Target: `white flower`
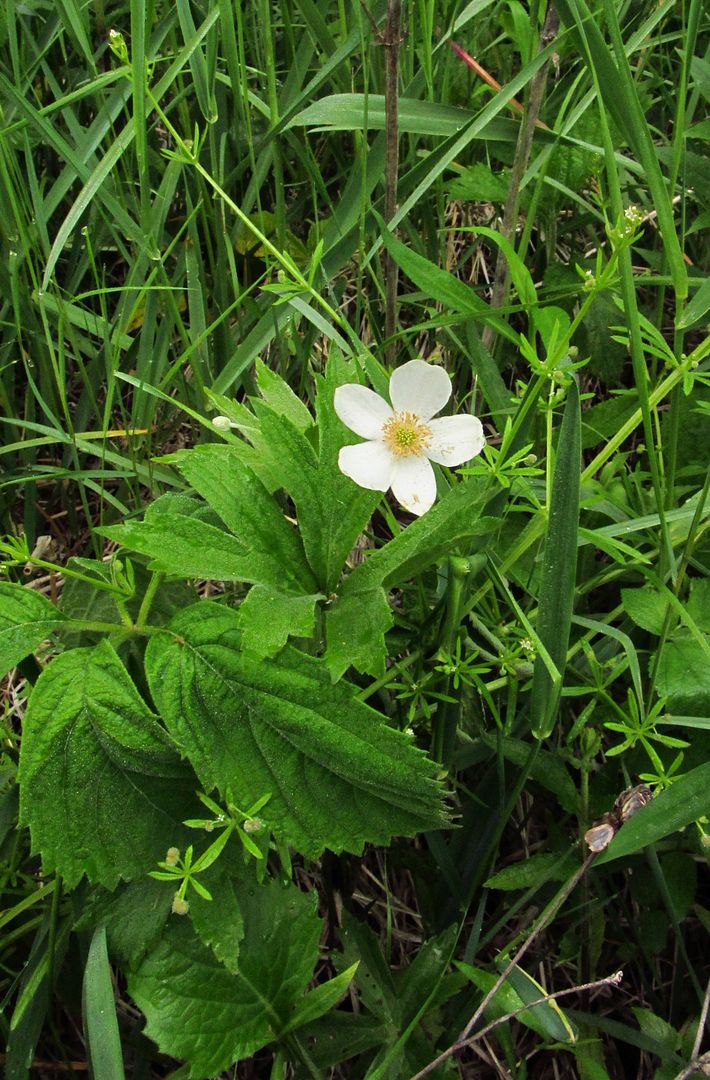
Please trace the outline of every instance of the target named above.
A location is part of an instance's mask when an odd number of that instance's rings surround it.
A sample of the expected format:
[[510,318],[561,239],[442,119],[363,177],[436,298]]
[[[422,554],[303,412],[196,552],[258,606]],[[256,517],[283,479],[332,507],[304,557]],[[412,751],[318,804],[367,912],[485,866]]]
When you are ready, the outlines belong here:
[[448,402],[452,391],[451,379],[443,369],[417,358],[396,369],[390,379],[389,390],[391,405],[369,388],[356,384],[347,384],[336,389],[334,403],[336,413],[346,426],[368,441],[340,449],[338,464],[341,471],[361,487],[381,491],[391,489],[402,507],[420,517],[433,505],[436,497],[436,480],[430,461],[451,467],[460,465],[481,452],[485,442],[481,421],[471,415],[448,416],[432,419]]

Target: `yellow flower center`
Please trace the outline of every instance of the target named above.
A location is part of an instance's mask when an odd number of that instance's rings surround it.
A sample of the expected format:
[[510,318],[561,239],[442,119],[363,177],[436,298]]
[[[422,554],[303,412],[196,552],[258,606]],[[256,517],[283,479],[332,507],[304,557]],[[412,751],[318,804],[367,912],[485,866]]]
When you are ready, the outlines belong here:
[[396,456],[401,457],[416,455],[420,456],[429,445],[432,435],[431,430],[416,414],[409,412],[398,412],[388,419],[383,426],[383,434],[385,443]]

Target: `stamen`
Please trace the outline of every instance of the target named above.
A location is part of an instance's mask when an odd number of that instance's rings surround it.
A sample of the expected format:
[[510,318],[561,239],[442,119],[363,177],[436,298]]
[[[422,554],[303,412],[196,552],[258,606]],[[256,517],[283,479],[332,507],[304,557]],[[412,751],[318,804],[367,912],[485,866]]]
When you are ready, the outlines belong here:
[[410,412],[398,412],[388,419],[383,426],[383,434],[385,442],[391,451],[398,457],[421,455],[428,446],[432,437],[431,429],[415,414]]

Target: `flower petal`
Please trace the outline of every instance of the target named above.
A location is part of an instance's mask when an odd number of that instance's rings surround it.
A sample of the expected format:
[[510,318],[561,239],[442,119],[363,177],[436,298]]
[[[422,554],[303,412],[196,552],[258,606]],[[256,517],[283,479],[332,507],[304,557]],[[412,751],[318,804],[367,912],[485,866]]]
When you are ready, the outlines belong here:
[[451,467],[459,465],[469,460],[481,452],[485,443],[485,438],[480,420],[472,415],[462,414],[460,415],[443,417],[430,421],[428,425],[431,432],[431,440],[425,451],[426,456],[437,463]]
[[393,407],[396,412],[410,412],[424,420],[428,420],[443,408],[451,396],[452,386],[450,378],[444,369],[420,359],[415,359],[394,370],[390,379],[389,392]]
[[377,439],[381,434],[383,425],[392,415],[392,409],[386,401],[372,390],[358,384],[346,384],[335,389],[334,408],[341,421],[354,432],[364,438]]
[[370,441],[361,444],[346,446],[340,449],[338,460],[339,467],[342,472],[360,486],[371,490],[386,491],[391,486],[396,458],[383,442]]
[[400,504],[408,511],[418,516],[423,515],[433,504],[436,498],[436,481],[432,467],[427,459],[419,456],[410,456],[396,460],[391,487],[394,494]]

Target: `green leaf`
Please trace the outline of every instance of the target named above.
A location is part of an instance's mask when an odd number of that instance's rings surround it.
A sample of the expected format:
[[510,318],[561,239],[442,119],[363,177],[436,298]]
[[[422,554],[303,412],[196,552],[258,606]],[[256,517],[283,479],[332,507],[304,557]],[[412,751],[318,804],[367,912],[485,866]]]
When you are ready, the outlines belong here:
[[337,681],[351,665],[358,671],[378,677],[384,674],[386,657],[385,634],[393,624],[393,614],[385,591],[380,585],[356,591],[351,588],[347,594],[339,596],[326,611],[325,619],[327,631],[327,661],[333,680]]
[[326,1013],[337,1004],[347,991],[358,966],[357,962],[329,981],[314,988],[298,1006],[295,1014],[283,1030],[282,1034],[301,1028],[305,1024],[315,1021]]
[[[665,252],[677,294],[681,297],[687,296],[687,273],[674,221],[669,191],[660,169],[654,141],[641,102],[622,39],[615,8],[606,0],[603,6],[604,19],[595,17],[585,0],[561,0],[557,6],[562,18],[569,28],[575,26],[582,43],[581,51],[587,65],[593,65],[604,104],[630,145],[643,169],[644,177],[656,210]],[[613,52],[604,40],[602,26],[609,30],[612,38]]]
[[284,581],[284,572],[279,561],[266,552],[251,552],[242,542],[223,530],[193,517],[165,512],[140,522],[130,522],[97,530],[101,534],[130,550],[138,551],[150,558],[150,568],[173,576],[253,583],[263,583],[278,586]]
[[[573,1041],[569,1025],[561,1021],[559,1008],[553,1003],[546,1003],[518,1012],[526,1002],[507,980],[495,994],[485,1013],[488,1022],[516,1011],[515,1020],[530,1028],[543,1038],[567,1042]],[[484,994],[488,993],[497,980],[498,975],[472,966],[463,962],[455,961],[455,965]],[[536,998],[544,996],[544,990],[540,987]]]
[[538,638],[559,674],[555,679],[540,655],[536,657],[531,694],[531,723],[533,734],[538,738],[546,738],[553,729],[562,685],[573,610],[576,574],[581,465],[581,418],[579,392],[575,381],[569,385],[557,448],[544,549],[537,623]]
[[244,463],[237,449],[223,444],[207,444],[175,455],[174,459],[182,475],[218,515],[236,539],[259,561],[265,551],[280,565],[283,590],[302,592],[304,588],[310,592],[316,591],[315,581],[306,564],[303,546],[296,530],[287,521],[282,511],[262,483]]
[[657,690],[660,695],[667,698],[672,705],[672,711],[679,712],[685,711],[702,713],[710,707],[710,670],[705,653],[700,644],[689,636],[680,636],[664,643],[658,664],[657,675]]
[[314,424],[313,417],[307,407],[296,395],[286,381],[268,367],[261,359],[257,358],[255,366],[259,391],[266,402],[274,411],[288,419],[290,423],[300,431],[304,432]]
[[631,854],[670,835],[674,832],[710,813],[710,762],[696,768],[682,776],[669,787],[658,795],[623,824],[609,846],[596,857],[595,866]]
[[94,933],[90,946],[83,980],[83,1002],[84,1024],[93,1076],[107,1080],[125,1080],[111,971],[109,963],[105,927],[99,927]]
[[495,889],[506,891],[538,887],[549,881],[565,881],[569,875],[564,868],[564,858],[552,853],[538,853],[528,857],[521,862],[508,866],[490,877],[484,884],[486,888]]
[[[411,578],[454,550],[458,543],[493,530],[495,522],[481,515],[490,491],[482,491],[480,481],[473,479],[457,483],[436,505],[381,548],[371,553],[346,578],[335,601],[326,613],[327,661],[334,679],[338,679],[351,664],[364,673],[382,674],[386,651],[384,635],[393,621],[385,590]],[[352,645],[348,651],[348,634]]]
[[40,676],[31,696],[24,723],[19,773],[21,820],[31,828],[33,850],[41,853],[45,872],[57,870],[70,888],[86,873],[90,880],[114,888],[120,878],[130,879],[146,873],[185,834],[181,823],[192,803],[193,779],[178,758],[168,738],[145,705],[111,646],[105,642],[93,649],[79,649],[59,655]]
[[[59,602],[60,610],[70,619],[116,623],[117,631],[123,625],[114,594],[87,581],[67,575]],[[164,624],[178,609],[195,602],[196,592],[184,582],[176,580],[164,580],[155,595],[150,610],[150,625]],[[132,563],[135,585],[135,594],[125,600],[127,612],[135,619],[147,587],[153,575],[142,563],[133,558]],[[62,628],[61,637],[62,644],[65,649],[97,644],[104,635],[100,632],[76,628],[72,630],[68,624]],[[100,561],[71,557],[67,563],[67,568],[110,582],[111,578],[109,564]]]
[[263,658],[275,655],[286,643],[289,637],[311,637],[314,631],[315,621],[315,607],[318,601],[325,598],[319,593],[302,596],[290,595],[270,587],[257,585],[252,588],[239,608],[244,648]]
[[[384,129],[386,124],[384,95],[349,93],[329,95],[313,102],[291,120],[289,126],[306,126],[310,128],[331,130]],[[398,101],[398,127],[400,131],[439,136],[447,136],[457,132],[478,115],[473,111],[445,104],[400,97]],[[506,120],[489,122],[485,129],[487,137],[507,141],[514,141],[514,125]]]
[[628,589],[621,589],[622,604],[626,612],[637,626],[656,636],[660,636],[668,608],[667,601],[656,591],[652,589]]
[[449,187],[449,195],[450,199],[504,203],[507,197],[508,189],[508,183],[507,176],[494,173],[489,167],[482,162],[477,162],[473,165],[466,168],[451,181]]
[[306,894],[291,886],[285,888],[279,883],[270,880],[261,886],[249,885],[240,892],[240,902],[244,914],[245,932],[236,973],[227,972],[203,944],[195,939],[188,920],[173,917],[161,942],[129,980],[129,991],[147,1018],[146,1033],[155,1040],[162,1052],[190,1061],[189,1078],[212,1077],[271,1042],[287,1027],[304,994],[318,958],[318,945],[322,924],[315,911],[315,893]]
[[5,582],[0,584],[0,675],[4,675],[31,652],[61,624],[65,622],[65,616],[45,597],[30,587]]
[[79,931],[105,925],[107,929],[109,950],[112,957],[128,967],[135,967],[159,938],[170,912],[175,889],[175,878],[170,885],[149,877],[142,877],[135,881],[120,884],[112,893],[100,886],[94,889],[82,905],[81,914],[72,929]]
[[428,297],[442,304],[448,312],[477,318],[494,327],[506,339],[517,342],[517,335],[508,326],[504,319],[496,315],[487,303],[462,281],[404,245],[388,229],[382,220],[377,215],[384,246],[405,275]]
[[[477,225],[461,228],[461,232],[471,232],[485,237],[502,251],[506,259],[514,289],[521,303],[526,306],[534,307],[537,301],[537,295],[532,275],[510,242],[499,231],[486,227]],[[569,321],[564,311],[563,316]]]
[[338,466],[338,453],[343,446],[352,442],[352,433],[340,420],[335,412],[333,402],[336,388],[345,383],[358,381],[354,364],[347,364],[333,351],[324,377],[316,376],[316,411],[319,435],[319,455],[318,488],[320,495],[320,520],[314,527],[320,530],[322,538],[322,589],[328,595],[336,589],[346,562],[382,497],[381,493],[360,488],[341,472]]
[[390,728],[380,715],[355,699],[353,688],[343,683],[333,687],[323,663],[288,647],[267,665],[242,652],[238,612],[204,601],[179,614],[169,626],[175,636],[157,635],[149,642],[145,665],[153,697],[173,738],[190,759],[206,791],[217,787],[239,805],[248,806],[267,792],[273,793],[262,815],[270,827],[304,853],[317,857],[324,849],[360,851],[364,842],[387,843],[393,835],[410,835],[423,829],[442,827],[441,789],[433,780],[434,764],[402,734]]
[[689,597],[687,603],[687,613],[700,630],[710,634],[710,578],[697,578],[691,580]]
[[238,878],[246,878],[245,874],[238,875],[237,879],[225,869],[220,861],[199,877],[200,882],[205,885],[212,897],[211,901],[202,898],[195,892],[189,893],[190,918],[201,941],[212,949],[216,958],[229,972],[237,972],[240,948],[244,935],[244,922],[239,901],[239,889],[244,885]]

